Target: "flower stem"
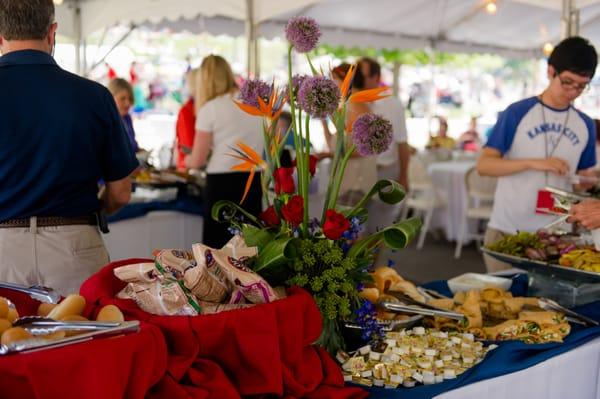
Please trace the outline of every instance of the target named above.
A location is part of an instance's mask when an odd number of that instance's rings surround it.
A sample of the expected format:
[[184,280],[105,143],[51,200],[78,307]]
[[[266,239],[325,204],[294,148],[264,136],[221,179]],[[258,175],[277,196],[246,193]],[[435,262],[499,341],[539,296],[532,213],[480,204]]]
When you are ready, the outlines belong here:
[[334,182],[335,182],[333,190],[333,195],[330,199],[330,204],[331,208],[329,209],[334,209],[336,203],[338,198],[340,188],[343,181],[346,166],[350,158],[355,150],[354,144],[346,153],[341,161],[338,173]]
[[305,132],[306,138],[305,147],[305,155],[304,160],[305,164],[305,168],[303,168],[304,180],[303,187],[304,207],[303,230],[308,233],[309,206],[309,195],[310,173],[309,169],[310,165],[310,115],[307,114],[305,118]]

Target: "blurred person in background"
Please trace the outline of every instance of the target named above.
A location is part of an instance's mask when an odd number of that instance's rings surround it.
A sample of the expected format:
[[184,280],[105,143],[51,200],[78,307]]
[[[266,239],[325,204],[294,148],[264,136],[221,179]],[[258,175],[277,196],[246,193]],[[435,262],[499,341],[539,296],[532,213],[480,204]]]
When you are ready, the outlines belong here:
[[133,88],[129,82],[121,78],[114,78],[108,83],[108,88],[111,93],[112,94],[116,104],[132,148],[134,152],[139,152],[140,149],[135,137],[135,132],[132,118],[130,114],[130,110],[134,103],[134,97]]
[[186,170],[185,160],[185,156],[191,153],[195,137],[196,109],[194,98],[200,90],[197,77],[199,72],[198,69],[190,69],[186,75],[186,82],[190,95],[188,99],[181,108],[178,114],[176,125],[176,135],[173,148],[174,150],[173,156],[177,170]]
[[[205,215],[203,233],[203,242],[213,248],[222,248],[232,236],[226,225],[213,220],[211,216],[212,205],[219,200],[230,200],[239,204],[250,172],[232,172],[231,168],[240,161],[228,154],[237,146],[237,142],[243,142],[261,155],[264,148],[261,119],[247,114],[240,110],[234,102],[238,89],[230,66],[224,58],[216,55],[210,55],[203,60],[196,78],[199,90],[194,100],[196,105],[196,131],[191,153],[185,157],[185,165],[189,168],[205,168],[207,175],[204,197]],[[257,215],[261,212],[262,194],[260,183],[260,176],[255,176],[249,192],[242,207],[252,214]]]
[[452,138],[448,136],[448,124],[447,119],[441,116],[438,116],[438,131],[436,135],[430,135],[430,139],[425,148],[431,149],[435,149],[440,148],[444,149],[451,150],[456,146],[456,141]]
[[479,134],[477,130],[477,116],[472,116],[470,120],[469,127],[464,133],[462,133],[458,140],[458,145],[462,150],[467,151],[478,151],[481,145],[481,142]]

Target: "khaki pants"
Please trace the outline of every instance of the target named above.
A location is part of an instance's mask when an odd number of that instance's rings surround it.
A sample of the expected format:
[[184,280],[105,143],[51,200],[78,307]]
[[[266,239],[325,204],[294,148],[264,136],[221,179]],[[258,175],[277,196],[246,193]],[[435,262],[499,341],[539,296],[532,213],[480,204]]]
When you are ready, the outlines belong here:
[[101,236],[96,226],[81,225],[45,227],[36,227],[35,216],[31,221],[31,228],[0,228],[0,281],[12,282],[29,286],[34,285],[41,285],[55,289],[59,294],[66,295],[79,292],[80,284],[109,262],[109,256]]
[[[488,273],[499,272],[497,271],[506,270],[512,268],[510,264],[500,261],[486,254],[483,254],[484,262]],[[487,227],[484,238],[484,246],[495,242],[509,235],[499,230]]]

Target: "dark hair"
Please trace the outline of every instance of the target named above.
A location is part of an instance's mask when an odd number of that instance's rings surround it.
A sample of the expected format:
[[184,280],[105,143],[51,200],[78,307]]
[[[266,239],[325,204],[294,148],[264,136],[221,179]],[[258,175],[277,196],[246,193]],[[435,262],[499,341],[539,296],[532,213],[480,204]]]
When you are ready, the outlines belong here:
[[374,59],[369,57],[364,57],[359,60],[359,64],[363,63],[367,64],[369,68],[368,71],[368,75],[369,77],[376,76],[381,76],[381,67],[379,63]]
[[[354,76],[352,82],[352,87],[360,90],[364,89],[365,85],[365,78],[360,68],[357,66],[355,69]],[[346,63],[342,63],[336,67],[332,70],[332,74],[340,80],[344,80],[351,66],[350,64]]]
[[597,65],[597,54],[594,48],[587,39],[576,36],[562,40],[553,50],[548,60],[548,64],[554,67],[557,73],[568,71],[583,76],[593,78]]
[[0,0],[0,35],[7,40],[43,40],[48,33],[51,25],[54,21],[55,11],[53,0]]

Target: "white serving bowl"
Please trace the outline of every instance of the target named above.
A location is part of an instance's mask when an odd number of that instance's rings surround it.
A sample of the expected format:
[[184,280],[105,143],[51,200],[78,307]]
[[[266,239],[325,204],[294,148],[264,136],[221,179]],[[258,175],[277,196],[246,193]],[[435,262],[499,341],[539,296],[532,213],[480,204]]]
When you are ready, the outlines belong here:
[[448,280],[448,285],[452,293],[462,292],[472,290],[480,290],[486,287],[496,287],[508,291],[512,284],[512,280],[507,278],[499,277],[486,274],[474,273],[466,273]]

